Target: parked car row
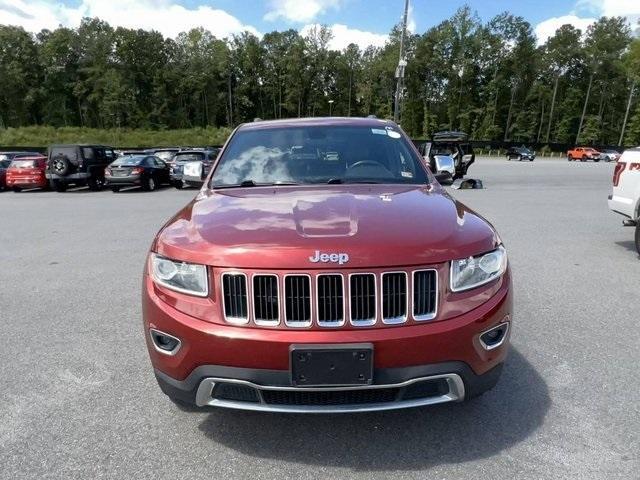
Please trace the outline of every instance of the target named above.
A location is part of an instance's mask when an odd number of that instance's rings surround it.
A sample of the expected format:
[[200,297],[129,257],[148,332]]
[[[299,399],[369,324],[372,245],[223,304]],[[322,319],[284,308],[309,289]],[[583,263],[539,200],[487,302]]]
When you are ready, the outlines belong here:
[[604,149],[599,151],[591,147],[575,147],[567,152],[567,161],[580,161],[585,162],[589,160],[596,162],[602,160],[606,162],[617,161],[619,160],[621,155],[618,151],[610,149]]
[[65,192],[70,186],[77,187],[88,186],[90,190],[98,191],[107,186],[117,193],[122,187],[137,186],[150,191],[164,184],[179,188],[201,186],[209,172],[219,152],[219,148],[211,147],[165,147],[154,149],[120,151],[106,145],[76,145],[53,145],[49,147],[47,156],[32,152],[0,152],[0,190],[7,188],[17,192],[27,188],[51,188],[59,192]]

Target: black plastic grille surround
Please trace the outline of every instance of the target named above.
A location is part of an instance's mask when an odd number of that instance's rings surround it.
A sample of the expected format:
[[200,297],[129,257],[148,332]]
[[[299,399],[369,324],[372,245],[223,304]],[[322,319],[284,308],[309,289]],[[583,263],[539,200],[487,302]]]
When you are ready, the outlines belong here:
[[264,389],[259,392],[253,386],[221,381],[215,384],[212,394],[212,398],[229,401],[256,403],[262,403],[270,405],[295,406],[317,406],[360,405],[390,403],[401,401],[417,400],[445,395],[450,391],[449,385],[445,379],[432,379],[415,382],[403,387],[371,388],[344,390],[307,390],[303,388],[292,390],[270,390]]
[[290,391],[283,391],[263,390],[262,395],[265,403],[275,405],[321,406],[324,405],[349,405],[396,402],[400,388],[385,388],[383,389],[344,390],[332,391],[306,391],[302,390]]

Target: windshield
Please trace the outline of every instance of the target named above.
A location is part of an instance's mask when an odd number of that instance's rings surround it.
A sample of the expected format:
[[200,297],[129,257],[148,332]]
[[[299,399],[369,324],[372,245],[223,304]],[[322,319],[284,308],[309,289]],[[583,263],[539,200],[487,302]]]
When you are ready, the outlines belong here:
[[15,161],[11,162],[11,167],[18,168],[31,168],[35,167],[35,160],[13,160]]
[[239,131],[233,137],[218,163],[211,182],[212,188],[249,184],[253,185],[268,184],[375,183],[426,184],[428,177],[418,158],[411,149],[402,135],[391,127],[382,126],[378,128],[355,126],[306,126],[302,127],[284,127]]
[[177,153],[174,158],[174,162],[179,162],[202,161],[204,158],[204,152],[192,152],[188,153]]
[[146,157],[142,156],[125,156],[127,157],[122,157],[115,161],[111,166],[134,166],[138,165],[142,163]]
[[163,161],[167,161],[171,160],[174,156],[176,152],[174,151],[159,151],[155,153],[155,156],[163,160]]
[[50,158],[53,158],[57,156],[65,156],[74,161],[77,160],[77,148],[73,147],[53,147],[51,150]]

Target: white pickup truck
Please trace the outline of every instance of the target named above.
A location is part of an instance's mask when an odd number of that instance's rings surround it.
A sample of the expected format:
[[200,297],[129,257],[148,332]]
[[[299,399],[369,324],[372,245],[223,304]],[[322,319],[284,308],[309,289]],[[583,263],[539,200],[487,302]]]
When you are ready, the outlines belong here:
[[608,200],[609,209],[624,216],[623,225],[635,227],[635,242],[637,250],[640,254],[640,147],[625,150],[616,164],[613,177],[613,190]]

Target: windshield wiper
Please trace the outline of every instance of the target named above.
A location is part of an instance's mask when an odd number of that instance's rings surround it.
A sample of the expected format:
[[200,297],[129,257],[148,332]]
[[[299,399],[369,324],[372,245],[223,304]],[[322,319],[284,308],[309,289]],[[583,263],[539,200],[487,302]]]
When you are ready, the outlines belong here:
[[218,189],[241,188],[252,187],[275,186],[300,185],[296,182],[270,182],[258,183],[251,179],[247,179],[238,184],[222,185],[213,185],[213,189]]
[[338,184],[378,184],[383,183],[383,182],[372,180],[347,180],[340,178],[335,177],[337,178],[332,178],[327,181],[326,184],[331,184],[329,185]]

